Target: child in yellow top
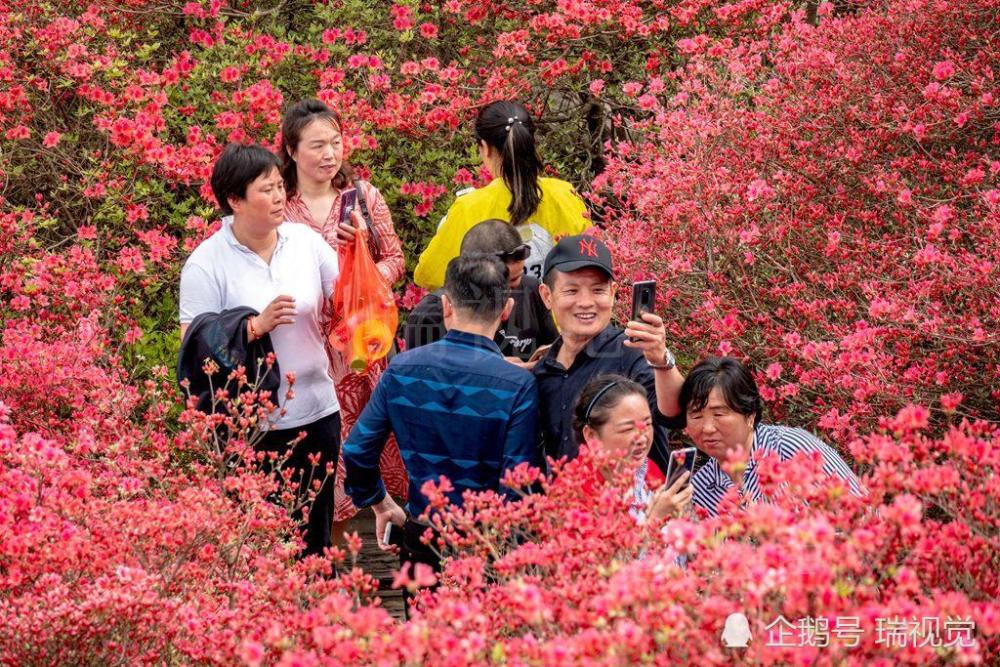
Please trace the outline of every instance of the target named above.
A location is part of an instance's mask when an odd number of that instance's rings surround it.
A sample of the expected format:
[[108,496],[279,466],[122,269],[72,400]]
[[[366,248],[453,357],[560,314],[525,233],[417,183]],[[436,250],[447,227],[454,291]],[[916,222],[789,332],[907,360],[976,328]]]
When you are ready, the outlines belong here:
[[585,204],[570,183],[558,179],[538,177],[543,167],[535,146],[534,123],[523,106],[515,102],[501,101],[490,104],[481,111],[476,122],[476,131],[481,159],[495,178],[488,186],[459,195],[419,259],[414,276],[415,283],[428,289],[436,289],[442,285],[448,261],[459,255],[460,245],[466,232],[480,222],[493,218],[505,220],[515,226],[532,250],[524,269],[529,274],[541,280],[542,261],[559,237],[583,233],[591,225]]

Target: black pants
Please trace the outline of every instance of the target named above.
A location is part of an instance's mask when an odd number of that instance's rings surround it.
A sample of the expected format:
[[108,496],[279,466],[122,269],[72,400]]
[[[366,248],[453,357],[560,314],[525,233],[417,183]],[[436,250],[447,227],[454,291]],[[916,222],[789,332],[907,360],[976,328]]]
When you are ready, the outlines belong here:
[[[341,417],[339,411],[307,425],[289,429],[269,431],[257,446],[258,450],[278,453],[279,459],[288,455],[289,443],[297,437],[299,433],[305,431],[306,436],[296,444],[282,467],[293,467],[299,480],[299,492],[304,496],[311,482],[317,479],[323,482],[308,513],[308,521],[305,526],[305,548],[302,555],[322,554],[325,548],[332,546],[331,533],[334,509],[334,473],[326,475],[327,463],[335,472],[340,447]],[[309,459],[309,455],[320,454],[319,464],[314,471]],[[270,470],[270,462],[264,462],[265,469]]]
[[[421,541],[421,537],[429,527],[417,522],[408,516],[403,524],[403,540],[399,551],[400,566],[407,562],[414,564],[410,569],[411,577],[417,563],[428,564],[437,575],[441,570],[441,562],[439,556],[432,548]],[[408,589],[404,587],[402,591],[404,600],[404,609],[407,619],[409,604],[412,597]]]

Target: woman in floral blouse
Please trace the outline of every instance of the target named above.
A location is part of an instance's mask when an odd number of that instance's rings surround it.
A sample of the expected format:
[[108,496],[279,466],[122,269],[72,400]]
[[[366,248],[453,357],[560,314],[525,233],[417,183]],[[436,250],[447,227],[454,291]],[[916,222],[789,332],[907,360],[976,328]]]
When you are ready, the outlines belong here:
[[[288,195],[285,210],[286,220],[308,225],[323,236],[330,245],[339,251],[342,261],[345,244],[357,233],[365,234],[379,270],[391,285],[402,278],[405,272],[405,261],[389,210],[380,192],[367,181],[355,180],[351,167],[344,159],[343,125],[339,116],[321,101],[306,99],[292,106],[285,114],[282,124],[282,173]],[[331,372],[342,407],[342,434],[345,439],[365,406],[386,365],[385,359],[360,374],[352,371],[341,354],[327,345]],[[406,498],[407,478],[394,438],[386,446],[380,463],[382,476],[391,494]],[[353,517],[357,510],[344,492],[344,467],[341,455],[336,474],[336,521],[333,536],[338,540],[342,533],[341,524]],[[346,224],[341,222],[340,193],[349,188],[356,188],[368,211],[374,234],[367,226],[357,206]]]

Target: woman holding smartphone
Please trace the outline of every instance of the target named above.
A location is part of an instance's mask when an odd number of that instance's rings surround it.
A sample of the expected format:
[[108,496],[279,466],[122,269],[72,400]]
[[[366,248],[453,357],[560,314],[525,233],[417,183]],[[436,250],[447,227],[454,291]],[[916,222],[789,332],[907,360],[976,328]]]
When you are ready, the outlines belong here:
[[[285,216],[288,221],[307,225],[319,233],[344,258],[343,247],[359,233],[364,233],[377,268],[391,285],[402,278],[405,272],[405,261],[388,206],[379,191],[367,181],[356,180],[344,153],[343,124],[339,115],[319,100],[305,99],[288,109],[282,121],[282,174],[287,192]],[[361,374],[352,372],[343,356],[327,344],[331,372],[342,408],[342,434],[345,439],[365,406],[387,363],[385,358]],[[391,494],[406,497],[407,477],[394,439],[390,439],[383,453],[381,464],[382,476]],[[342,455],[337,467],[335,540],[342,535],[341,525],[358,512],[343,489],[344,469]],[[372,228],[368,230],[361,208],[367,209]]]
[[[633,515],[639,520],[655,520],[680,517],[691,504],[694,491],[690,483],[690,473],[686,470],[677,474],[670,474],[674,481],[667,486],[665,475],[647,455],[653,440],[652,418],[645,387],[621,375],[605,374],[592,379],[583,389],[574,408],[573,426],[580,443],[602,447],[619,455],[622,460],[635,464]],[[662,486],[656,493],[649,487],[654,484]]]

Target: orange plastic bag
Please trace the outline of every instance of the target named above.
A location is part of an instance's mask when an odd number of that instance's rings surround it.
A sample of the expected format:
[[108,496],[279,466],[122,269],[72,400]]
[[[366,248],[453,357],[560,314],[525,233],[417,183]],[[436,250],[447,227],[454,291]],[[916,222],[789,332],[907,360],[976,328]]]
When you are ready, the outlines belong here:
[[398,323],[398,312],[391,287],[378,269],[369,252],[360,231],[346,246],[342,258],[342,271],[332,301],[333,312],[328,337],[329,343],[347,359],[352,370],[363,373],[371,363],[385,357],[391,349]]

